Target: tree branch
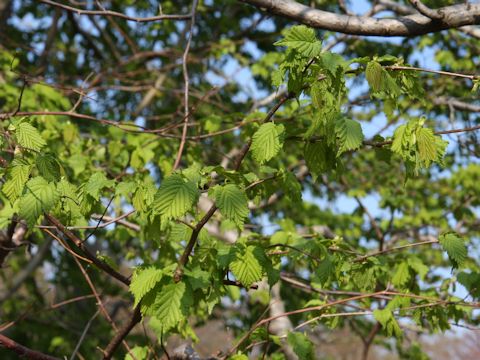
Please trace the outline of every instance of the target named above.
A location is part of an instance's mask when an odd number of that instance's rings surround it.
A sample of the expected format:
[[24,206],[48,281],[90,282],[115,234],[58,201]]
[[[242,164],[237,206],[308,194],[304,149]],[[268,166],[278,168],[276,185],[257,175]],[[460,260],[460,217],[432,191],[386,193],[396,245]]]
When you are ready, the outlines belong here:
[[84,10],[77,8],[58,3],[48,0],[39,0],[40,2],[60,8],[80,15],[96,15],[105,16],[116,17],[124,19],[128,21],[134,21],[138,23],[145,22],[149,22],[163,20],[189,20],[192,16],[189,14],[181,15],[183,14],[165,15],[161,15],[143,18],[135,17],[128,16],[122,13],[117,12],[108,10]]
[[184,148],[186,142],[186,138],[188,129],[188,124],[190,116],[189,101],[189,88],[190,82],[188,70],[188,56],[190,49],[193,36],[193,32],[195,24],[195,17],[196,9],[198,5],[198,0],[194,0],[192,5],[191,14],[190,28],[186,46],[182,58],[182,65],[184,81],[184,123],[182,131],[182,135],[181,140],[177,154],[173,167],[173,172],[177,169],[180,164]]
[[392,19],[344,15],[315,9],[292,0],[238,0],[273,14],[282,16],[316,28],[353,35],[376,36],[417,36],[463,26],[480,24],[480,5],[474,4],[462,4],[443,7],[432,11],[443,14],[442,21],[419,14],[408,15]]
[[5,348],[11,350],[21,357],[25,357],[32,360],[60,360],[60,359],[28,348],[18,343],[2,334],[0,334],[0,346]]
[[104,262],[100,260],[90,252],[90,250],[85,246],[84,242],[62,224],[61,224],[59,220],[49,214],[45,214],[45,218],[61,232],[79,248],[82,250],[86,257],[94,263],[97,267],[116,279],[128,286],[130,284],[130,280],[126,277],[118,272],[110,266]]
[[135,309],[130,319],[120,330],[110,342],[107,346],[105,350],[103,360],[107,360],[111,359],[114,353],[118,347],[133,328],[136,324],[140,322],[141,318],[140,305],[138,305]]
[[409,1],[415,9],[423,15],[432,19],[433,20],[442,20],[444,16],[442,12],[438,10],[434,10],[430,8],[424,4],[419,0],[409,0]]
[[[179,282],[183,275],[183,269],[186,264],[191,253],[196,243],[199,234],[201,230],[209,220],[215,213],[218,208],[214,203],[208,211],[195,227],[188,243],[178,262],[178,265],[174,273],[174,281]],[[287,101],[296,95],[293,93],[287,93],[277,102],[267,114],[262,122],[263,123],[270,121],[278,109]],[[234,170],[238,171],[243,161],[249,150],[253,140],[251,138],[243,147],[238,155],[234,165]]]

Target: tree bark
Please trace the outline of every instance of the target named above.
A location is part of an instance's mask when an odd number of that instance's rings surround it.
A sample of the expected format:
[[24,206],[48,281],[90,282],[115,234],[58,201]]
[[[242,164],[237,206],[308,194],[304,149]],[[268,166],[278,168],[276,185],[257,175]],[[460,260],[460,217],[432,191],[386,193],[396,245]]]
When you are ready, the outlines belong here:
[[312,27],[346,34],[370,36],[403,36],[412,37],[468,25],[480,25],[480,5],[467,3],[439,8],[435,10],[443,15],[441,20],[433,19],[419,13],[395,18],[379,18],[364,16],[353,16],[334,13],[312,8],[292,0],[240,0],[240,1],[254,6],[266,12],[285,17]]

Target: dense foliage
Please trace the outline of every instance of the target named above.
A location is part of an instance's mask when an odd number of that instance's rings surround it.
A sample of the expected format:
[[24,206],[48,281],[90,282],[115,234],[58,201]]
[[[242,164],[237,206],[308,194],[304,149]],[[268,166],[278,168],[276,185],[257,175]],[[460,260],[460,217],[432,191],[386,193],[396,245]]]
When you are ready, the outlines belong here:
[[[160,9],[150,1],[110,1],[87,8],[102,12],[104,7],[139,19],[169,13],[183,16],[135,23],[117,16],[84,14],[50,4],[31,1],[12,1],[0,12],[0,176],[0,215],[1,333],[31,349],[59,357],[153,359],[175,350],[171,343],[207,341],[196,337],[196,328],[217,319],[235,337],[210,353],[221,358],[244,359],[250,357],[314,359],[324,356],[312,328],[326,334],[346,327],[362,339],[365,360],[373,342],[411,360],[428,358],[410,334],[442,332],[453,327],[477,326],[480,271],[478,263],[480,150],[475,131],[480,129],[476,70],[480,52],[477,38],[456,28],[413,38],[377,39],[320,31],[277,17],[268,17],[257,9],[235,1],[162,1]],[[342,1],[312,1],[327,10],[342,11]],[[17,358],[13,351],[0,348],[1,359]]]

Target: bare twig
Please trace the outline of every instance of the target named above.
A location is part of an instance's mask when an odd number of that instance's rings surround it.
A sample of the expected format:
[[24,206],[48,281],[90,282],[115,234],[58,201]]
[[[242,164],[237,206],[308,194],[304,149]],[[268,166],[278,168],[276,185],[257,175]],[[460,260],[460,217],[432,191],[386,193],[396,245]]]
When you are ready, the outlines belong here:
[[70,360],[74,360],[75,357],[80,347],[83,342],[90,327],[93,321],[98,315],[100,311],[100,309],[99,308],[89,320],[86,325],[78,342],[75,348],[70,357]]
[[190,83],[188,71],[188,55],[190,50],[191,42],[193,36],[193,32],[195,24],[195,17],[196,9],[198,4],[198,0],[194,0],[192,5],[190,27],[187,43],[184,51],[182,59],[183,65],[184,89],[184,124],[182,132],[182,136],[176,159],[173,166],[173,170],[177,169],[180,163],[186,140],[189,119],[190,115],[189,102],[189,83]]
[[132,17],[118,12],[107,10],[84,10],[55,2],[48,0],[39,0],[40,2],[54,6],[74,13],[80,15],[97,15],[109,17],[116,17],[124,19],[128,21],[143,22],[148,22],[164,20],[181,20],[179,21],[189,20],[192,16],[189,14],[185,14],[161,15],[142,18],[136,17]]
[[81,239],[77,237],[74,233],[69,230],[56,218],[49,214],[45,214],[46,219],[60,231],[79,248],[81,249],[87,258],[99,268],[111,276],[128,286],[130,284],[130,280],[126,277],[118,272],[109,265],[99,259],[91,253]]
[[386,254],[389,253],[399,251],[405,249],[414,247],[419,246],[431,244],[435,244],[439,242],[438,239],[433,239],[431,240],[423,241],[400,246],[386,249],[379,251],[374,252],[369,254],[357,257],[354,261],[355,262],[361,262],[370,257],[373,257]]

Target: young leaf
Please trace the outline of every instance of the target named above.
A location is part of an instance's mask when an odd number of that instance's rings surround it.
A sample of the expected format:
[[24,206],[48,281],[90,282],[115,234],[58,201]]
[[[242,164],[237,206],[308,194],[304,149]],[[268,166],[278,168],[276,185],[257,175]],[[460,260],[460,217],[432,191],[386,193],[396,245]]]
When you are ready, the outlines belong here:
[[401,287],[407,283],[410,278],[409,265],[405,262],[401,262],[396,269],[396,271],[392,279],[393,286],[394,285],[398,287]]
[[230,357],[231,360],[247,360],[249,359],[247,355],[241,353],[237,353]]
[[155,316],[163,325],[163,331],[165,332],[174,327],[184,318],[187,312],[189,304],[192,299],[192,295],[184,282],[180,282],[176,283],[172,283],[162,287],[156,297],[152,311]]
[[24,148],[30,150],[39,151],[42,147],[46,145],[45,141],[41,136],[37,129],[28,123],[23,121],[22,123],[18,124],[16,128],[15,134],[17,142]]
[[262,279],[263,269],[262,263],[263,265],[265,262],[265,255],[262,249],[257,246],[241,246],[236,252],[234,260],[230,264],[230,269],[235,276],[247,289],[254,283]]
[[54,184],[47,182],[43,177],[36,177],[29,180],[26,185],[27,191],[20,199],[19,208],[19,216],[27,221],[28,226],[33,226],[41,214],[50,210],[55,205],[59,198],[59,194]]
[[313,360],[315,357],[313,344],[306,335],[298,332],[289,332],[287,336],[287,340],[289,345],[293,348],[293,350],[300,360]]
[[84,189],[85,193],[91,195],[95,200],[99,200],[100,196],[100,191],[107,187],[111,187],[115,184],[115,180],[108,180],[103,172],[98,172],[93,174],[85,185]]
[[149,352],[149,350],[147,346],[139,347],[141,346],[135,346],[125,355],[125,359],[123,360],[143,360],[147,359],[147,356]]
[[249,212],[248,205],[248,201],[244,191],[243,191],[234,184],[228,184],[224,186],[217,186],[214,193],[215,195],[215,201],[216,205],[220,210],[223,216],[233,221],[240,227],[243,225],[244,219],[248,216]]
[[374,92],[377,92],[382,90],[382,72],[384,71],[382,67],[379,63],[375,61],[372,61],[367,64],[365,73],[367,81]]
[[334,169],[336,165],[336,155],[334,151],[329,147],[326,141],[322,140],[322,141],[313,143],[307,142],[304,149],[304,155],[307,166],[309,170],[312,174],[314,181],[320,175]]
[[293,26],[289,29],[285,31],[285,37],[279,41],[278,41],[273,45],[280,46],[285,46],[289,48],[294,49],[304,56],[309,58],[317,56],[321,53],[321,49],[322,43],[316,37],[314,29],[311,28],[304,25],[300,25],[296,26]]
[[341,55],[327,51],[328,52],[323,52],[320,57],[321,59],[322,67],[329,71],[332,76],[335,76],[337,72],[338,68],[342,69],[346,67],[348,63],[347,62]]
[[335,270],[335,267],[331,260],[329,256],[327,256],[319,265],[316,270],[315,273],[320,284],[325,285],[325,283],[329,280],[330,276],[334,274]]
[[278,154],[283,145],[283,136],[284,129],[283,125],[276,125],[270,122],[260,125],[260,127],[253,136],[252,141],[251,149],[254,159],[261,164],[271,159]]
[[338,138],[339,146],[338,153],[339,155],[347,151],[354,150],[358,149],[362,144],[364,137],[360,123],[356,121],[349,119],[345,117],[340,117],[336,122],[335,127],[335,131]]
[[440,236],[439,241],[442,247],[447,253],[451,262],[453,267],[457,268],[462,266],[467,258],[467,249],[465,245],[464,240],[455,233],[448,233]]
[[141,300],[148,292],[154,288],[157,283],[161,280],[163,276],[163,270],[152,266],[146,268],[137,270],[131,281],[130,287],[130,291],[134,296],[135,301],[133,307],[136,307]]
[[14,161],[13,166],[9,170],[9,180],[6,181],[2,188],[3,192],[12,203],[21,195],[28,178],[31,169],[31,165],[23,161]]
[[420,160],[424,162],[428,166],[437,159],[437,154],[435,136],[432,130],[428,128],[421,127],[416,130],[416,137],[418,148],[419,156]]
[[379,322],[386,331],[388,336],[395,334],[396,337],[401,337],[402,333],[400,328],[390,309],[384,308],[386,309],[377,309],[373,311],[374,318]]
[[153,204],[154,210],[165,218],[171,218],[183,216],[187,211],[192,209],[197,198],[198,193],[197,188],[194,183],[187,181],[179,174],[174,174],[164,180],[155,196]]
[[405,124],[398,126],[394,132],[393,139],[391,147],[392,152],[393,152],[403,157],[404,157],[405,147],[408,146],[409,141],[407,137],[406,138],[407,132],[407,127]]
[[60,181],[60,166],[56,158],[51,154],[40,154],[36,159],[36,166],[39,171],[40,175],[48,181]]

